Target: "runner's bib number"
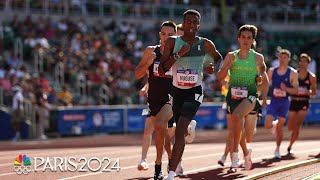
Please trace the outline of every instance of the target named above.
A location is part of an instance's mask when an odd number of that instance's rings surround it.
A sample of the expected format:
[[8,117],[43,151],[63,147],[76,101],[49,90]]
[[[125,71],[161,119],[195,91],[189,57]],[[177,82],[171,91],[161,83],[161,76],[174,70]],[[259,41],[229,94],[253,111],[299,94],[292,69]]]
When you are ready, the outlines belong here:
[[232,87],[231,90],[231,99],[240,100],[248,97],[248,92],[247,87]]
[[[153,76],[160,77],[160,75],[158,71],[159,66],[160,62],[154,62],[153,71]],[[165,77],[169,77],[168,78],[172,77],[172,69],[171,68],[165,73]]]
[[178,85],[181,86],[192,87],[196,85],[198,81],[199,76],[197,70],[194,70],[189,69],[185,70],[178,70],[177,73],[177,77]]
[[274,88],[273,93],[274,97],[279,98],[287,97],[286,96],[286,91],[280,90],[282,89]]

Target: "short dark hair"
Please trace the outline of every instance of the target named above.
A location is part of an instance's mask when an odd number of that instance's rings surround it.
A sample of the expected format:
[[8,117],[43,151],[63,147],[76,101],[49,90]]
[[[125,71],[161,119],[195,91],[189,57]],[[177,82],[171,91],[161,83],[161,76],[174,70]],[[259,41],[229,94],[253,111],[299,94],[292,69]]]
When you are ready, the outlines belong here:
[[186,15],[190,14],[191,15],[196,15],[199,19],[200,20],[201,19],[201,15],[200,14],[197,10],[192,9],[188,9],[190,10],[185,11],[183,15],[185,20]]
[[165,26],[168,26],[173,28],[176,33],[177,31],[177,25],[172,21],[166,21],[161,24],[161,28]]
[[310,64],[311,60],[311,57],[306,53],[302,53],[300,56],[300,60],[302,58],[306,58]]
[[289,59],[291,56],[291,52],[287,49],[283,49],[279,50],[279,55],[281,54],[285,54],[288,55]]
[[256,26],[252,25],[249,25],[248,24],[241,26],[239,29],[238,33],[238,37],[240,37],[241,33],[241,32],[246,31],[250,31],[252,33],[253,37],[253,39],[255,39],[257,35],[258,30]]
[[178,24],[177,26],[177,30],[179,30],[183,31],[184,30],[182,24]]

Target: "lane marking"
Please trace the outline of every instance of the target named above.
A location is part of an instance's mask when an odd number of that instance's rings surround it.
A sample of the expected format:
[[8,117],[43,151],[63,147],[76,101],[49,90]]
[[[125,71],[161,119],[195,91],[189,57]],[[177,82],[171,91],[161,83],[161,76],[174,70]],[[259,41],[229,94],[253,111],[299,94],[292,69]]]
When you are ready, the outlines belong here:
[[319,157],[318,159],[314,159],[298,162],[290,164],[276,168],[271,169],[260,173],[254,174],[256,175],[249,176],[243,179],[244,180],[251,180],[260,178],[274,174],[288,170],[296,168],[313,164],[320,162],[320,161]]
[[[96,173],[91,173],[80,175],[74,176],[58,179],[56,180],[63,180],[76,179],[82,177],[90,176],[94,175],[98,175],[102,173],[103,172],[94,172]],[[215,165],[213,166],[205,167],[192,170],[184,172],[186,176],[188,173],[192,173],[204,170],[207,170],[213,168],[220,167],[220,165]],[[188,160],[200,158],[204,157],[213,156],[213,154],[209,155],[206,155],[196,156],[188,158],[184,158],[183,160]],[[296,154],[302,154],[308,152],[320,151],[320,149],[314,149],[312,150],[300,151],[296,151],[295,155]],[[269,156],[271,155],[257,158],[253,158],[253,162],[254,160],[255,162],[262,159],[268,158],[272,158],[274,156]],[[122,168],[121,167],[121,171],[123,168],[124,170],[127,169],[136,168],[136,165],[132,166],[130,166]],[[154,163],[150,164],[148,165],[153,165]],[[168,161],[164,161],[162,162],[166,162]],[[232,163],[228,163],[226,164],[230,164]],[[265,148],[264,149],[265,151]]]

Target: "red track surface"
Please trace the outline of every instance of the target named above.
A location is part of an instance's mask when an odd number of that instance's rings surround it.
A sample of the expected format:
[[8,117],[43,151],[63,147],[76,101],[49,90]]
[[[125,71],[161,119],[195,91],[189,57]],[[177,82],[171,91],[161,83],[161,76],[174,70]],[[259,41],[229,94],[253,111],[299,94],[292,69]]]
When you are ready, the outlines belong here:
[[[40,149],[18,150],[9,150],[0,151],[0,179],[18,179],[29,180],[44,179],[88,179],[101,180],[109,179],[113,180],[146,179],[151,179],[153,176],[153,161],[155,158],[155,146],[150,147],[148,156],[149,170],[145,171],[137,171],[136,166],[140,159],[141,153],[141,149],[140,145],[120,146],[92,147],[91,148],[81,147],[48,149],[44,149],[38,142]],[[254,163],[252,171],[246,171],[240,168],[237,173],[227,174],[227,168],[231,164],[227,161],[226,167],[220,167],[217,163],[224,149],[224,143],[214,141],[214,143],[209,142],[205,143],[199,143],[204,135],[201,131],[196,138],[200,139],[193,144],[187,144],[183,158],[183,163],[185,175],[179,179],[234,179],[246,177],[261,172],[293,163],[310,159],[319,154],[320,150],[320,140],[305,140],[304,136],[297,142],[293,148],[295,155],[294,157],[289,156],[285,156],[288,142],[284,141],[281,148],[281,152],[283,156],[281,161],[273,160],[273,154],[275,146],[275,141],[260,141],[262,137],[266,137],[260,134],[261,138],[258,138],[259,142],[252,143],[253,151],[252,159]],[[70,172],[61,172],[58,168],[57,172],[51,172],[48,168],[44,173],[40,167],[38,172],[31,171],[28,175],[17,175],[13,170],[13,165],[14,159],[20,154],[26,154],[31,160],[33,170],[33,157],[49,157],[53,166],[53,157],[74,157],[78,159],[85,156],[87,160],[93,157],[97,157],[101,159],[105,157],[111,158],[111,165],[118,157],[120,160],[121,171],[117,172]],[[304,130],[305,134],[311,133],[314,136],[309,139],[320,139],[319,130],[313,129]],[[167,159],[164,155],[163,168],[164,175],[166,173]],[[4,150],[6,143],[10,149],[9,142],[0,144]],[[96,167],[96,163],[91,163],[92,167]],[[109,136],[105,139],[109,140],[113,136]],[[271,140],[275,137],[268,135]],[[217,138],[223,139],[224,135]],[[81,137],[76,140],[81,142]],[[42,143],[43,144],[50,144],[50,142]],[[259,132],[256,136],[259,137]],[[101,165],[106,165],[106,162]],[[214,139],[217,137],[210,137]]]

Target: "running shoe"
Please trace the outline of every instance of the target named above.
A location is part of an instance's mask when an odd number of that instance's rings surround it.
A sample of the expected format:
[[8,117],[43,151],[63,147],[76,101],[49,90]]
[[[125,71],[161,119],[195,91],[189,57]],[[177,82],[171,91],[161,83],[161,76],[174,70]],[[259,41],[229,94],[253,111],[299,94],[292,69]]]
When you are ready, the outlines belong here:
[[145,170],[143,171],[148,170],[148,165],[145,160],[141,160],[137,167],[138,170],[140,171]]
[[231,167],[237,168],[240,167],[241,163],[240,165],[239,154],[238,152],[234,152],[232,155],[232,160]]
[[248,154],[245,158],[244,156],[244,161],[245,169],[248,171],[252,169],[252,162],[251,158],[252,150],[251,148],[248,148]]
[[222,156],[218,162],[219,165],[224,166],[224,164],[226,160],[226,156],[222,155]]
[[184,172],[182,164],[182,162],[181,160],[177,167],[175,172],[176,174],[176,176],[182,176]]
[[155,163],[155,167],[154,180],[163,180],[164,178],[163,174],[162,173],[161,163],[160,165],[156,164]]
[[281,157],[280,150],[277,148],[274,152],[274,157],[275,159],[279,159],[280,161]]
[[195,130],[197,122],[194,120],[192,120],[188,126],[187,133],[187,135],[185,137],[186,142],[188,143],[192,143],[194,141],[195,135]]

